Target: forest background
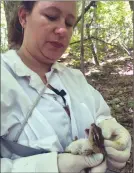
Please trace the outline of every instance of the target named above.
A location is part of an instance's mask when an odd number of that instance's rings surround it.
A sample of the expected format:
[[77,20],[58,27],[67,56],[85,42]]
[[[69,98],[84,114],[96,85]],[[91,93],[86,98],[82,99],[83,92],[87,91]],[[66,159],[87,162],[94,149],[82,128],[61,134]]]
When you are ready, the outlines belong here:
[[[132,89],[132,84],[134,83],[133,68],[133,55],[134,51],[133,44],[133,32],[134,20],[133,16],[134,6],[134,1],[98,1],[80,0],[78,3],[78,19],[74,28],[74,33],[70,43],[69,47],[65,53],[60,59],[59,62],[63,63],[67,66],[74,68],[80,69],[84,74],[88,82],[101,92],[111,109],[112,116],[116,118],[119,122],[121,124],[127,128],[131,134],[133,139],[133,125],[134,105],[134,101]],[[8,39],[8,29],[11,21],[19,4],[19,1],[1,1],[1,42],[0,49],[2,53],[9,49],[10,45],[12,45]],[[131,156],[125,167],[121,170],[113,170],[114,172],[129,173],[133,173],[133,163],[132,159],[133,153],[133,146],[132,144]]]

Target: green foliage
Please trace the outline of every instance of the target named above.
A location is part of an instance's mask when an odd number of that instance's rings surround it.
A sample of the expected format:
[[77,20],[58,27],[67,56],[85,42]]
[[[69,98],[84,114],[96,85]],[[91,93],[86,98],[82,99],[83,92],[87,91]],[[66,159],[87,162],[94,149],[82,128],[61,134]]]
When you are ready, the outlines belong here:
[[[84,18],[86,27],[86,24],[91,24],[88,28],[88,30],[92,39],[92,41],[96,47],[97,51],[96,53],[100,61],[104,60],[105,57],[107,57],[108,52],[115,52],[120,54],[121,55],[125,53],[126,53],[122,47],[122,44],[128,49],[133,47],[133,43],[132,40],[133,36],[132,29],[132,12],[130,8],[129,2],[125,1],[96,1],[97,5],[97,8],[91,7],[89,11],[85,14]],[[80,61],[80,54],[81,48],[80,50],[81,28],[81,22],[79,22],[74,30],[74,33],[71,40],[71,43],[76,42],[78,43],[72,44],[71,44],[69,49],[70,53],[74,55],[75,59],[74,62],[79,61]],[[4,8],[3,1],[1,1],[1,26],[0,24],[1,30],[1,51],[5,51],[8,47],[7,40],[7,27],[4,12]],[[84,26],[84,55],[85,61],[90,61],[93,57],[91,49],[91,40],[88,40],[87,30]],[[82,0],[77,2],[77,6],[78,10],[78,16],[82,15],[81,14],[81,5]],[[92,1],[86,1],[86,5],[87,5]],[[96,26],[101,26],[97,29]],[[5,31],[6,28],[6,33]],[[91,23],[92,20],[92,24]]]
[[0,48],[0,52],[3,53],[7,51],[8,50],[7,46],[3,45],[1,45]]
[[2,0],[1,3],[1,22],[0,26],[1,32],[1,41],[0,50],[1,52],[5,52],[8,48],[8,46],[7,39],[8,41],[7,36],[7,28],[5,16],[4,5]]
[[[129,2],[123,1],[98,1],[97,3],[97,7],[96,11],[92,6],[90,9],[85,15],[85,26],[86,24],[90,25],[93,17],[93,20],[92,25],[88,28],[91,37],[95,38],[91,40],[95,43],[97,50],[97,55],[99,59],[99,61],[104,60],[104,59],[107,55],[108,52],[112,52],[120,54],[120,56],[125,54],[127,52],[123,49],[122,44],[126,47],[125,48],[129,49],[133,47],[133,43],[132,40],[133,36],[132,29],[132,12],[130,8]],[[86,26],[84,29],[84,50],[85,50],[84,54],[85,61],[88,61],[92,59],[91,42],[91,41],[87,39],[88,37],[86,31]],[[77,58],[77,60],[80,59],[80,42],[78,42],[78,43],[70,45],[71,49],[70,50]],[[81,22],[79,22],[76,27],[75,32],[72,38],[71,43],[78,41],[80,41],[80,30]],[[100,27],[98,28],[95,27],[99,25]],[[79,8],[81,8],[80,4],[79,3]],[[100,39],[98,40],[94,39],[96,38]],[[80,14],[80,10],[78,10],[79,12]]]

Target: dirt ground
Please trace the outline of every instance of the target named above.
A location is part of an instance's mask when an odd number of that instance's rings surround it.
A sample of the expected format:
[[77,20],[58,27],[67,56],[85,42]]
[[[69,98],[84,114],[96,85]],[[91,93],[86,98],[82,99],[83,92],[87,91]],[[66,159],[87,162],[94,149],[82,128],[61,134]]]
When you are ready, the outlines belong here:
[[[132,137],[132,142],[133,140],[133,132],[134,134],[133,125],[134,106],[134,102],[132,94],[132,87],[134,79],[133,73],[133,69],[132,58],[130,57],[123,57],[113,58],[112,56],[112,59],[108,59],[104,61],[106,62],[100,63],[100,66],[98,67],[91,63],[86,63],[85,66],[85,75],[89,84],[90,84],[95,88],[101,93],[111,109],[112,116],[116,118],[118,122],[128,129]],[[133,161],[132,157],[133,153],[132,154],[133,149],[133,145],[132,144],[131,152],[131,156],[126,165],[122,170],[112,170],[112,172],[128,173],[132,173],[133,171]],[[71,59],[67,58],[66,60],[60,60],[65,63],[65,65],[75,68],[71,63]]]
[[[126,128],[127,128],[130,133],[132,137],[132,141],[133,141],[134,131],[133,126],[134,106],[134,102],[132,94],[132,87],[134,79],[133,72],[132,58],[124,58],[120,60],[115,60],[111,62],[108,62],[102,66],[101,67],[89,66],[86,71],[87,71],[86,76],[88,82],[97,89],[101,93],[111,109],[112,116],[116,118],[120,124],[121,124]],[[131,152],[131,156],[126,165],[122,170],[111,170],[115,172],[127,173],[131,173],[134,171],[133,168],[133,152],[132,154],[133,149],[133,145],[132,144]],[[95,71],[96,68],[96,73]]]

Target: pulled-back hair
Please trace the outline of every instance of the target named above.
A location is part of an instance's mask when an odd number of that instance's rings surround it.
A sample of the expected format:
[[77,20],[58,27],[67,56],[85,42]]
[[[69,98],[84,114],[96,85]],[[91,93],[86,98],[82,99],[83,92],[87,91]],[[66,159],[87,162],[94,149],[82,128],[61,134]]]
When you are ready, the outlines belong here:
[[29,13],[31,13],[34,6],[36,2],[37,1],[22,1],[19,6],[16,10],[14,15],[13,16],[13,17],[9,26],[8,33],[9,48],[19,48],[22,44],[23,40],[23,36],[22,27],[19,21],[18,12],[19,8],[22,7],[26,9]]

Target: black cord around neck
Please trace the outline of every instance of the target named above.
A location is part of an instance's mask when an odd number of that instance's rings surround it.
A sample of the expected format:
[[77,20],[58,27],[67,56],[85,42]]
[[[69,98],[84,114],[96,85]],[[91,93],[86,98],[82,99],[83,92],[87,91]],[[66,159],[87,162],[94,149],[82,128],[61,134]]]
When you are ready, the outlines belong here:
[[64,102],[64,103],[66,107],[66,99],[63,97],[67,94],[66,93],[63,89],[60,91],[56,89],[49,84],[50,87],[52,91],[54,91],[57,95],[61,96]]

